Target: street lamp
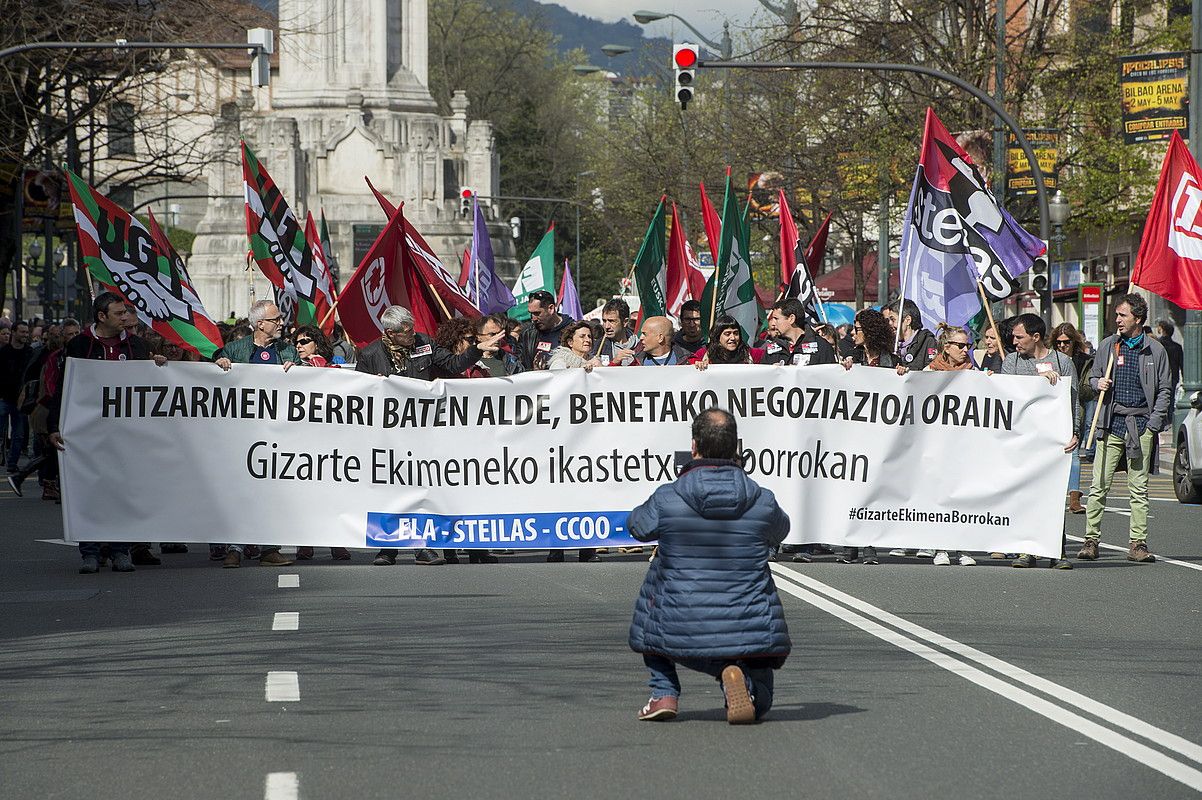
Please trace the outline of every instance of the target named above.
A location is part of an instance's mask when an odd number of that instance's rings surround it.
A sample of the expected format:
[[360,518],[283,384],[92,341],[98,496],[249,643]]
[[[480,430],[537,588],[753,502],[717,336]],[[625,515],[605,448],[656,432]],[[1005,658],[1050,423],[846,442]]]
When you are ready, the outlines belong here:
[[631,52],[632,48],[628,46],[613,44],[606,44],[600,48],[603,53],[611,58]]
[[[1058,190],[1048,201],[1048,210],[1049,220],[1053,227],[1052,241],[1055,246],[1055,260],[1050,271],[1054,273],[1063,269],[1065,235],[1062,229],[1071,216],[1071,202]],[[1042,303],[1046,308],[1045,319],[1051,321],[1052,287],[1050,273],[1047,286],[1039,290]]]
[[733,52],[731,37],[729,31],[729,21],[723,21],[723,33],[720,42],[716,42],[706,37],[695,27],[686,20],[675,13],[671,13],[642,10],[634,12],[633,17],[639,24],[645,25],[655,21],[671,18],[676,19],[697,36],[701,42],[714,52],[719,54],[724,61],[730,60]]

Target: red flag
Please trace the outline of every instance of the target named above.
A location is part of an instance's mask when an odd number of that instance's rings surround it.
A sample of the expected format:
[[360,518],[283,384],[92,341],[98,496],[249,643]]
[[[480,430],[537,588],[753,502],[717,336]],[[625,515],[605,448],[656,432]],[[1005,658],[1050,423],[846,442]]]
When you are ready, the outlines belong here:
[[471,266],[470,257],[470,249],[465,249],[461,261],[461,267],[458,284],[462,288],[466,288],[470,275]]
[[[713,264],[718,265],[718,248],[720,243],[721,221],[706,192],[703,181],[700,186],[702,216],[704,229]],[[696,299],[700,299],[699,294]]]
[[1153,292],[1185,309],[1202,310],[1202,171],[1177,132],[1173,131],[1146,222],[1131,282]]
[[369,178],[365,176],[365,180],[388,218],[391,219],[397,208],[374,187]]
[[380,316],[385,309],[392,305],[410,306],[403,275],[401,250],[403,242],[401,219],[401,209],[397,208],[391,215],[388,223],[377,237],[353,275],[346,281],[339,299],[339,317],[348,336],[360,348],[377,339],[381,333]]
[[310,212],[306,216],[305,236],[312,254],[312,272],[316,286],[314,304],[316,323],[327,336],[332,336],[335,322],[332,311],[334,299],[334,293],[329,265],[321,239],[319,230]]
[[[401,221],[403,226],[406,257],[404,264],[408,281],[410,273],[430,295],[427,299],[432,308],[437,308],[441,313],[435,317],[439,321],[455,315],[477,318],[482,314],[435,254],[432,248],[402,214]],[[433,336],[437,327],[436,321],[427,331],[417,326],[418,331]],[[417,311],[411,308],[416,316]]]
[[705,279],[697,268],[675,203],[673,203],[671,226],[668,243],[666,292],[667,312],[674,317],[679,317],[681,305],[688,299],[699,299],[704,288]]
[[780,230],[779,234],[780,242],[781,275],[780,283],[783,288],[789,284],[797,267],[797,253],[799,238],[797,227],[788,206],[785,191],[781,188],[778,201]]

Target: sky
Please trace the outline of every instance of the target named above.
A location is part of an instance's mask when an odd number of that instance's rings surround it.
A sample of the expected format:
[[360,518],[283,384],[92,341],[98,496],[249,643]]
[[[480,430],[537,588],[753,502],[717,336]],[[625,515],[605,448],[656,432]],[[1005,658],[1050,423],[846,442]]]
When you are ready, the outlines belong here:
[[[730,20],[732,36],[737,40],[740,30],[749,23],[753,15],[764,10],[757,0],[727,0],[720,4],[712,0],[540,0],[544,2],[554,2],[580,14],[611,22],[620,19],[633,20],[631,14],[637,10],[646,10],[677,13],[712,39],[717,40],[721,34],[723,20]],[[649,35],[673,38],[674,29],[684,34],[688,31],[674,20],[669,19],[645,26]],[[777,5],[783,5],[788,0],[772,0]]]

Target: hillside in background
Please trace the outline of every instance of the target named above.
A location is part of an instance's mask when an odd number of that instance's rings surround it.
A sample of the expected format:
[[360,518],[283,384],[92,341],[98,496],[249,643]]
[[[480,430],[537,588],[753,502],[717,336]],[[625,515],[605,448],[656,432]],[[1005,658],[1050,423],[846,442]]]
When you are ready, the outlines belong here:
[[[648,65],[656,63],[667,64],[670,58],[672,42],[666,38],[644,38],[641,27],[630,20],[608,23],[579,14],[557,4],[541,3],[536,0],[497,0],[498,4],[507,4],[519,14],[529,17],[537,16],[546,21],[546,27],[558,38],[558,48],[561,53],[567,53],[578,48],[586,52],[590,63],[628,75],[648,72]],[[632,53],[610,59],[599,48],[607,43],[633,47]],[[278,0],[252,0],[255,4],[274,14],[278,14]]]

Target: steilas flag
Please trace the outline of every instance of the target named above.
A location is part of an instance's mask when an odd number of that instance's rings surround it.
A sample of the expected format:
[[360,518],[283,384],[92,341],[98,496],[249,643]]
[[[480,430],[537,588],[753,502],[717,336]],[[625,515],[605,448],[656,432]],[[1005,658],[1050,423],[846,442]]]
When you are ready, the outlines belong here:
[[1178,133],[1174,130],[1163,164],[1158,184],[1151,204],[1133,273],[1132,282],[1186,309],[1202,310],[1202,171]]
[[115,292],[136,308],[138,317],[159,335],[209,359],[222,345],[222,338],[215,322],[204,308],[194,289],[184,264],[151,214],[149,230],[137,219],[97,192],[72,171],[66,169],[83,260],[91,275],[107,289]]

